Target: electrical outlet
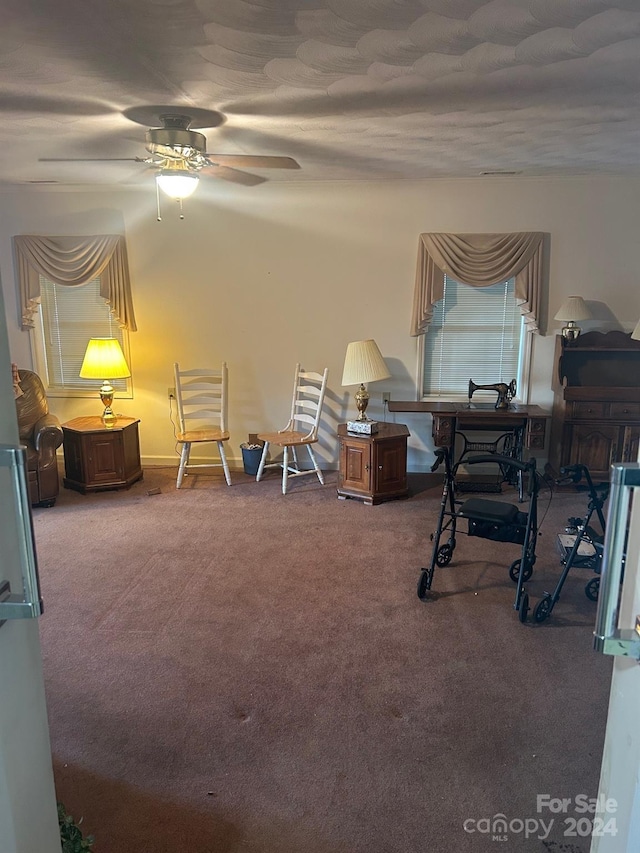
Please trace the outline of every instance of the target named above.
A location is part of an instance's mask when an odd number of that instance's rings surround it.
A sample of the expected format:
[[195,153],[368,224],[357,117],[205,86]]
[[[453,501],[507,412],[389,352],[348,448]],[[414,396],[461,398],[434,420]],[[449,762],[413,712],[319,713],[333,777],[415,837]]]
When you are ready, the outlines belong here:
[[390,392],[388,391],[383,391],[382,394],[382,399],[383,403],[388,403],[390,400]]
[[171,399],[175,398],[175,387],[169,387],[168,390],[168,398]]

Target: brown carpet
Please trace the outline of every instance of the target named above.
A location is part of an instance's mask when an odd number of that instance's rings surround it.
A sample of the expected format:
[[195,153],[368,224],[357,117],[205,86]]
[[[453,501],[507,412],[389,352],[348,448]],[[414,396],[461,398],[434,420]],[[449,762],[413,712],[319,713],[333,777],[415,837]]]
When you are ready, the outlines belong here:
[[[497,849],[481,824],[465,823],[502,814],[515,824],[502,848],[511,851],[588,851],[588,839],[566,837],[565,815],[557,815],[547,840],[519,833],[517,821],[551,817],[536,812],[536,794],[568,797],[596,795],[610,678],[611,662],[591,650],[595,606],[583,593],[591,572],[575,569],[549,621],[521,625],[513,608],[515,588],[506,571],[520,548],[461,535],[451,566],[436,570],[433,601],[421,602],[415,593],[419,570],[429,559],[441,488],[425,488],[425,477],[413,477],[411,498],[374,507],[336,499],[334,471],[323,488],[312,478],[295,481],[284,498],[275,471],[260,483],[237,471],[230,489],[220,477],[188,477],[183,490],[175,491],[175,469],[151,469],[128,491],[81,495],[63,489],[55,508],[33,512],[46,612],[40,622],[58,798],[96,839],[95,853],[441,853]],[[583,515],[587,496],[571,492],[555,495],[543,524],[534,576],[527,586],[534,602],[556,582],[560,569],[554,542],[568,515]],[[547,509],[548,491],[539,498],[540,517]]]

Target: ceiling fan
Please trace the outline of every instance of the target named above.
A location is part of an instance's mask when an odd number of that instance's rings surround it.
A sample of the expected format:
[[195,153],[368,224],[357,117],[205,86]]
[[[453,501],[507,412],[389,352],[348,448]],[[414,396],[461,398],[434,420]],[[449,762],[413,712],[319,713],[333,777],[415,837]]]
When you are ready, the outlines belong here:
[[[150,156],[123,158],[40,158],[40,162],[133,162],[142,163],[155,171],[157,188],[173,199],[180,202],[192,194],[198,185],[200,175],[208,175],[236,183],[251,186],[265,182],[265,178],[237,168],[242,167],[288,169],[300,169],[299,165],[291,156],[231,155],[210,154],[206,152],[206,137],[190,127],[196,120],[199,127],[215,127],[225,120],[220,112],[205,110],[190,110],[191,115],[177,107],[156,107],[154,115],[160,122],[161,126],[147,129],[145,146]],[[137,111],[130,109],[128,117],[140,123],[140,117],[149,113],[142,108]]]

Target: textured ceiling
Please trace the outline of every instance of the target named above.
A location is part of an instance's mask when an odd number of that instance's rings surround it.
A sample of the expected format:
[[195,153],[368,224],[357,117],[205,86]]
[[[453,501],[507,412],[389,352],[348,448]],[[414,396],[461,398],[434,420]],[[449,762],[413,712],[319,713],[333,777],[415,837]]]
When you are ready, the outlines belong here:
[[258,172],[275,181],[479,176],[484,171],[514,171],[529,175],[639,172],[640,114],[640,0],[285,0],[3,0],[0,36],[0,183],[53,181],[63,184],[127,184],[149,178],[143,165],[132,163],[39,163],[41,157],[144,157],[144,127],[128,118],[140,107],[171,104],[223,112],[225,122],[205,131],[209,153],[290,155],[299,161],[300,171]]

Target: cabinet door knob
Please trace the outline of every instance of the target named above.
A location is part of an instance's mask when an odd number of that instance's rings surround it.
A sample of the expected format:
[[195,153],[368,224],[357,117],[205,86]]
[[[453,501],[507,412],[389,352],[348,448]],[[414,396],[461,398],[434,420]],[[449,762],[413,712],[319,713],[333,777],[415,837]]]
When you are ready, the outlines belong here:
[[383,465],[379,465],[378,468],[378,470],[383,470]]
[[369,471],[370,470],[370,466],[369,464],[365,464],[365,466],[364,466],[366,471]]

